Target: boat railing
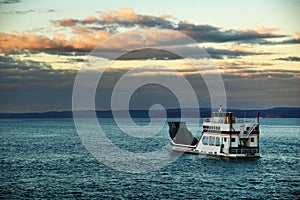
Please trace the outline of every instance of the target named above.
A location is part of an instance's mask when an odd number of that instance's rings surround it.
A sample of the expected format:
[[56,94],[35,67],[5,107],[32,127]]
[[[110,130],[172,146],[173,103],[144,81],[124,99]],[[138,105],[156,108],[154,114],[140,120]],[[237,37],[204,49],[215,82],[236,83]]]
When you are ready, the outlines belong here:
[[252,149],[246,148],[236,148],[238,149],[233,148],[235,149],[230,149],[229,153],[232,154],[252,154],[259,153],[259,149],[255,148],[250,148]]

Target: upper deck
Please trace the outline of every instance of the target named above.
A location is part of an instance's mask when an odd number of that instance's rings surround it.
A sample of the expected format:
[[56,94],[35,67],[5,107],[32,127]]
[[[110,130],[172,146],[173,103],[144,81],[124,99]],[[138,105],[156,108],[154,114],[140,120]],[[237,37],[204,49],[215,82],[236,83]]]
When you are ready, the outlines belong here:
[[204,120],[203,125],[203,130],[204,132],[225,133],[235,133],[240,134],[240,133],[248,135],[251,133],[258,133],[259,129],[259,119],[256,123],[254,122],[244,122],[238,123],[236,122],[236,118],[233,114],[232,112],[223,112],[221,108],[216,112],[212,112],[212,114],[211,118],[208,118]]
[[212,112],[212,114],[211,118],[207,118],[204,122],[203,124],[207,124],[207,123],[211,124],[214,123],[225,124],[236,123],[236,118],[233,114],[232,112],[224,112],[222,111],[222,107],[220,104],[220,107],[218,111],[216,112]]
[[229,124],[230,122],[235,123],[236,121],[236,117],[231,113],[233,112],[229,112],[217,111],[219,112],[214,112],[213,111],[212,116],[211,118],[206,120],[206,122],[215,123]]

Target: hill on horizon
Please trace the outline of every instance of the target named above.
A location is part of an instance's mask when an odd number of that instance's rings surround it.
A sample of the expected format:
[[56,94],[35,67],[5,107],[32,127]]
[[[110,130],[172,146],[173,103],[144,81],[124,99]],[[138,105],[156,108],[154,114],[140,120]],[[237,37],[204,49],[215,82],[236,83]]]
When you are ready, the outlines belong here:
[[[296,107],[273,107],[275,108],[250,110],[248,109],[227,109],[227,111],[232,112],[239,118],[252,118],[256,117],[259,111],[262,118],[300,118],[300,108]],[[47,112],[9,113],[0,113],[0,118],[73,118],[73,111],[49,111]],[[210,108],[200,108],[200,116],[196,113],[199,112],[196,108],[189,108],[183,109],[186,115],[187,116],[181,116],[181,109],[176,108],[174,109],[167,109],[166,112],[168,118],[181,118],[179,117],[194,118],[200,117],[203,118],[210,117],[212,109]],[[130,110],[129,113],[132,118],[149,118],[149,110]],[[113,118],[112,110],[97,110],[96,113],[98,118]],[[94,111],[90,110],[85,110],[81,111],[75,111],[82,117],[93,117]],[[163,117],[164,112],[160,110],[151,111],[152,117]],[[118,117],[127,117],[127,111],[123,110],[119,110],[115,112]],[[217,110],[216,108],[212,111]]]

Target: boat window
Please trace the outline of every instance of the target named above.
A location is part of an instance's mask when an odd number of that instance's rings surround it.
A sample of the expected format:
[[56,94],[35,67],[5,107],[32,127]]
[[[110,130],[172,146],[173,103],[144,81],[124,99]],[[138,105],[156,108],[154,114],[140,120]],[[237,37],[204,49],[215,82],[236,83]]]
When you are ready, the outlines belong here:
[[214,136],[210,136],[209,139],[209,145],[214,146],[215,141],[215,137]]
[[227,138],[223,138],[224,142],[227,142]]
[[216,146],[220,146],[220,137],[216,137]]
[[209,144],[208,143],[208,136],[203,136],[202,143],[205,145]]
[[231,138],[231,142],[235,142],[235,138]]
[[254,138],[252,136],[251,138],[251,142],[254,142]]

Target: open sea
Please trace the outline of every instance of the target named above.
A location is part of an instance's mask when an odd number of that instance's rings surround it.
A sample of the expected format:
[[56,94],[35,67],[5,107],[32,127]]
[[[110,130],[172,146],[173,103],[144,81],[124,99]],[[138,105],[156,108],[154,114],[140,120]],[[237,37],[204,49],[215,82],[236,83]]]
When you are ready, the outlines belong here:
[[[258,159],[223,159],[189,154],[185,154],[169,165],[157,170],[144,173],[130,173],[110,168],[92,156],[83,144],[76,130],[73,119],[0,119],[0,199],[64,198],[97,199],[269,199],[300,199],[300,159],[299,155],[300,137],[300,119],[277,119],[261,119],[260,152],[262,157]],[[154,150],[168,144],[169,142],[168,128],[166,124],[159,133],[152,138],[142,139],[129,136],[123,133],[117,126],[112,119],[99,119],[101,125],[106,132],[108,138],[115,144],[125,150],[133,152],[145,152]],[[148,124],[146,119],[134,119],[143,126]]]

